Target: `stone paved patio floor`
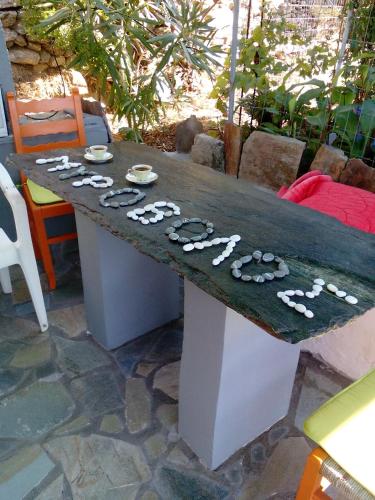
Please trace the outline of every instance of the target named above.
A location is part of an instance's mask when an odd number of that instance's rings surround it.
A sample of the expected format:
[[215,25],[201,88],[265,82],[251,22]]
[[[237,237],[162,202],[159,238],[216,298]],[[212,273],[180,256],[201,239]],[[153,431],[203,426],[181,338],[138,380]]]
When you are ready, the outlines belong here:
[[289,414],[255,441],[240,450],[216,471],[208,471],[184,442],[179,439],[177,414],[179,361],[182,347],[183,323],[182,319],[150,333],[111,352],[106,352],[87,335],[79,270],[73,266],[60,280],[60,285],[55,292],[45,294],[50,324],[48,332],[40,335],[22,277],[17,269],[13,271],[16,294],[8,295],[0,294],[0,500],[36,499],[41,500],[95,499],[118,500],[227,500],[293,500],[306,457],[312,447],[301,431],[303,421],[310,412],[350,382],[306,354],[301,355]]

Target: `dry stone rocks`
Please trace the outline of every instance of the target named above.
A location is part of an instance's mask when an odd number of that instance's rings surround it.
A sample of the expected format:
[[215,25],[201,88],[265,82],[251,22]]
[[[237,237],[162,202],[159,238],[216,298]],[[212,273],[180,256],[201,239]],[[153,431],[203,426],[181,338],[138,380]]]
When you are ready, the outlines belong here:
[[0,9],[6,9],[20,7],[20,1],[18,0],[0,0]]
[[11,48],[9,51],[9,56],[10,62],[17,64],[27,65],[31,65],[33,66],[39,63],[40,57],[39,53],[36,52],[27,48]]
[[7,45],[7,47],[9,43],[13,43],[16,40],[17,36],[17,32],[9,28],[4,28],[3,30],[4,34],[4,38]]
[[285,185],[289,186],[296,178],[301,158],[305,147],[305,143],[296,139],[267,133],[260,131],[254,131],[245,142],[242,153],[239,173],[239,177],[270,188],[277,191],[281,186]]
[[224,142],[205,134],[199,134],[195,136],[194,144],[191,150],[192,160],[196,163],[207,166],[224,173],[225,167]]
[[342,183],[360,188],[371,192],[375,192],[375,169],[365,164],[362,160],[358,159],[352,159],[348,161],[348,162],[339,179],[339,182]]
[[17,18],[17,12],[15,11],[0,11],[0,21],[2,24],[4,28],[8,28],[12,27],[15,23]]
[[315,157],[311,165],[310,170],[319,170],[326,174],[330,175],[334,181],[338,181],[340,176],[344,169],[348,159],[344,152],[341,150],[328,145],[322,145],[317,152]]
[[189,153],[191,150],[194,143],[195,136],[203,132],[203,126],[201,122],[197,119],[194,114],[187,119],[177,125],[176,130],[176,151],[179,153]]

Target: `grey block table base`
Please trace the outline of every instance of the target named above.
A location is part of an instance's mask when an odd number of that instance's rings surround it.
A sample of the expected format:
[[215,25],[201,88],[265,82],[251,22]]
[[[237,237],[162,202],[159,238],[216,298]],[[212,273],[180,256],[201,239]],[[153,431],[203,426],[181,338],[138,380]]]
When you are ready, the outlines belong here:
[[287,414],[300,352],[299,346],[276,339],[248,320],[209,295],[185,279],[185,309],[183,349],[180,378],[179,411],[179,432],[181,436],[210,469],[215,469],[240,448],[253,440]]
[[130,244],[118,238],[79,212],[75,210],[83,283],[85,307],[88,327],[89,331],[104,348],[113,349],[131,340],[179,317],[180,313],[179,294],[179,276],[166,265],[161,264],[139,252]]

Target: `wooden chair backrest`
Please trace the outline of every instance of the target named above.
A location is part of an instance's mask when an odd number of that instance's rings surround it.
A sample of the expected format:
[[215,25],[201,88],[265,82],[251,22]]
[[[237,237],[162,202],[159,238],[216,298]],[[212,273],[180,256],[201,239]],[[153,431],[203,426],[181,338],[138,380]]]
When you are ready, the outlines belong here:
[[[25,102],[16,99],[13,92],[7,92],[7,98],[11,123],[14,137],[15,147],[17,153],[26,153],[42,151],[61,148],[86,146],[86,139],[81,102],[78,89],[73,87],[71,96],[37,100],[33,100]],[[71,118],[48,120],[39,120],[29,121],[24,124],[20,124],[20,118],[26,114],[43,112],[48,113],[53,113],[59,111],[68,111],[73,114]],[[47,142],[36,145],[29,145],[24,142],[24,138],[41,137],[52,134],[70,134],[74,133],[74,139],[69,139],[63,138],[54,142]]]

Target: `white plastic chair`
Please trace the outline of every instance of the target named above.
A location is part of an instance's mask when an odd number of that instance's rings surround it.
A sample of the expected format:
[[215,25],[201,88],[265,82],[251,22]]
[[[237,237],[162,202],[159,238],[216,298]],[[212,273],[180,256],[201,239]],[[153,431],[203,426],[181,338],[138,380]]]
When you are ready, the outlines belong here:
[[4,293],[12,293],[12,288],[9,271],[9,266],[16,264],[20,265],[23,271],[33,303],[40,326],[42,332],[48,329],[48,325],[47,316],[38,271],[34,252],[31,237],[26,206],[24,200],[14,184],[5,167],[0,162],[0,187],[8,201],[12,209],[17,233],[17,240],[14,242],[9,239],[4,230],[0,228],[0,282]]

